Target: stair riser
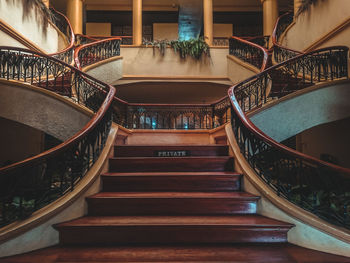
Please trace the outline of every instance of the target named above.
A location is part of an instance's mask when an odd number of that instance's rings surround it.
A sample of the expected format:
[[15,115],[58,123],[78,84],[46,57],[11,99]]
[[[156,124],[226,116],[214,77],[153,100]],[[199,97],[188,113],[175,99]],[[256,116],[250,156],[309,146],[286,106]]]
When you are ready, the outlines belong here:
[[131,192],[136,191],[240,191],[240,176],[168,176],[163,176],[102,176],[103,184],[103,191],[107,192],[120,191],[127,191]]
[[233,171],[233,158],[197,158],[193,159],[189,158],[149,158],[145,159],[139,158],[135,159],[110,159],[109,166],[109,171],[113,173],[114,172],[190,172],[203,171],[210,172]]
[[227,226],[211,226],[206,226],[124,226],[94,227],[90,226],[60,229],[60,242],[64,245],[87,245],[91,244],[95,245],[127,244],[188,244],[238,243],[264,243],[268,242],[273,243],[287,242],[287,229],[273,228],[238,228]]
[[156,157],[156,151],[188,151],[191,156],[228,156],[228,146],[116,146],[114,150],[115,157]]
[[219,215],[242,214],[252,214],[256,213],[256,208],[257,206],[256,201],[246,201],[234,200],[226,198],[200,199],[202,198],[178,198],[174,199],[164,198],[165,199],[157,198],[123,198],[118,199],[108,198],[88,198],[89,210],[89,215],[96,216],[107,216],[130,215]]

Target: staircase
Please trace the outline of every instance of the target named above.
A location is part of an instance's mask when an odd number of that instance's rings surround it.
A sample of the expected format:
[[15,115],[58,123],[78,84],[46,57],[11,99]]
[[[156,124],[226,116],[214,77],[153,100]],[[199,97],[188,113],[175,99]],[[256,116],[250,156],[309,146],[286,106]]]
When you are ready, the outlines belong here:
[[61,245],[67,246],[74,245],[122,245],[139,244],[146,245],[157,244],[161,245],[182,244],[267,243],[279,243],[287,242],[287,232],[293,225],[264,217],[256,214],[259,197],[241,191],[241,175],[233,171],[233,158],[228,155],[228,145],[204,145],[182,146],[177,145],[159,146],[119,145],[115,147],[114,156],[109,159],[109,172],[102,175],[103,187],[101,192],[87,198],[88,206],[88,215],[71,221],[62,223],[55,226],[59,233]]

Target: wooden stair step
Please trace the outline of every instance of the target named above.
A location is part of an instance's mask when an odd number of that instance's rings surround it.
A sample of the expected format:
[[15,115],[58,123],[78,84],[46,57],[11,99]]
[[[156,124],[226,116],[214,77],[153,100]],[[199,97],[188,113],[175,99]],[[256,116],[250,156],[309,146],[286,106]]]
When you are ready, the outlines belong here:
[[212,215],[245,214],[255,214],[259,197],[243,192],[152,192],[122,192],[118,193],[112,192],[103,192],[94,195],[87,198],[89,215],[96,216],[133,215]]
[[257,215],[236,215],[232,216],[132,216],[84,217],[67,222],[55,225],[55,227],[59,232],[61,244],[67,245],[88,244],[152,244],[156,243],[167,244],[172,244],[179,243],[183,244],[228,243],[243,243],[287,242],[287,232],[293,225]]
[[183,171],[187,172],[194,171],[233,171],[233,158],[228,156],[203,156],[199,157],[116,157],[110,158],[109,163],[109,172],[159,172],[164,171],[171,172],[175,171],[179,172]]
[[349,263],[349,258],[335,255],[301,247],[292,244],[284,243],[276,243],[272,244],[243,244],[215,245],[157,246],[107,246],[103,247],[99,246],[55,246],[3,259],[1,262],[6,263],[24,263],[33,262],[56,263],[63,262],[68,263],[87,262],[91,263],[144,262],[171,262],[176,263],[187,262],[216,263],[220,262],[261,263],[294,263],[299,262],[318,263],[322,262],[335,263]]
[[[142,145],[119,145],[114,147],[114,153],[115,157],[172,157],[172,154],[176,154],[178,157],[182,156],[184,150],[190,156],[228,156],[228,145],[160,145],[156,146]],[[157,153],[161,151],[163,153]],[[161,155],[163,154],[163,156],[158,156]]]
[[240,184],[241,174],[232,172],[148,172],[139,172],[137,173],[106,173],[102,175],[103,191],[109,192],[116,191],[240,191]]

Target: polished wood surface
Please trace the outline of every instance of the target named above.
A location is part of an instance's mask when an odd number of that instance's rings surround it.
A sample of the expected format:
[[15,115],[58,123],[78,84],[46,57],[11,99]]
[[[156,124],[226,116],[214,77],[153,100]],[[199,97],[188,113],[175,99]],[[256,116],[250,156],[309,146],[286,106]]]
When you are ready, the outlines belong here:
[[137,173],[107,173],[102,175],[103,187],[103,191],[108,192],[117,191],[121,192],[130,191],[189,191],[236,191],[240,190],[240,183],[241,175],[234,172],[148,172],[141,172]]
[[257,202],[260,197],[242,192],[166,192],[127,192],[123,193],[107,192],[103,192],[92,196],[87,199],[89,212],[90,215],[179,215],[194,215],[198,214],[207,215],[244,214],[252,214],[256,213]]
[[188,151],[190,154],[190,156],[228,156],[228,145],[161,145],[157,146],[135,145],[119,145],[115,147],[115,157],[123,157],[127,156],[130,157],[134,156],[153,157],[155,156],[155,151]]
[[211,245],[167,246],[85,246],[63,247],[57,246],[22,255],[4,259],[0,259],[1,263],[68,263],[87,262],[92,263],[133,262],[179,262],[195,262],[206,263],[211,262],[250,263],[339,263],[350,262],[349,258],[342,257],[303,248],[290,244],[236,244],[234,245]]
[[233,158],[228,156],[197,156],[195,157],[115,157],[110,159],[109,166],[109,170],[112,172],[147,172],[176,171],[180,172],[195,171],[232,171],[233,167]]
[[[89,215],[53,226],[59,231],[61,245],[26,254],[0,260],[5,263],[16,262],[131,262],[281,262],[349,262],[347,258],[339,257],[302,248],[287,243],[287,232],[293,225],[256,214],[256,208],[259,197],[240,191],[240,175],[224,168],[229,157],[222,156],[227,161],[219,164],[224,171],[218,172],[203,171],[169,172],[170,163],[177,158],[157,158],[163,159],[161,172],[116,172],[110,171],[102,176],[103,185],[102,192],[88,197],[88,214]],[[189,159],[195,163],[203,159],[201,156]],[[218,160],[217,156],[212,156],[204,158]],[[202,167],[207,167],[204,163],[200,162]],[[141,156],[139,159],[148,159]],[[126,160],[131,158],[119,158]]]

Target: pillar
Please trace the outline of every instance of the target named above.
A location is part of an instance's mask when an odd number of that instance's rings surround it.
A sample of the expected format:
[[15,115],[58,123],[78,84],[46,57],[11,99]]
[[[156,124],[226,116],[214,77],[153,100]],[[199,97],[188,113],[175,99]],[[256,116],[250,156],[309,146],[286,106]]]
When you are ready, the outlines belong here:
[[261,0],[261,1],[263,5],[263,34],[266,35],[271,35],[273,31],[275,24],[279,15],[278,6],[278,1],[276,0]]
[[213,0],[203,0],[203,11],[204,33],[205,41],[206,41],[208,45],[212,45],[213,41]]
[[303,0],[294,0],[294,17],[296,15],[298,11],[301,4],[301,1]]
[[138,46],[142,45],[142,0],[133,0],[133,45],[137,45]]
[[72,26],[73,30],[75,34],[82,34],[83,32],[83,1],[85,0],[68,0],[67,3],[67,16]]
[[50,2],[49,0],[43,0],[43,2],[47,8],[49,8]]

